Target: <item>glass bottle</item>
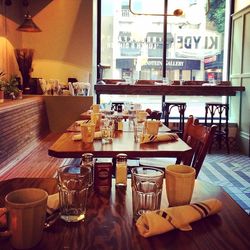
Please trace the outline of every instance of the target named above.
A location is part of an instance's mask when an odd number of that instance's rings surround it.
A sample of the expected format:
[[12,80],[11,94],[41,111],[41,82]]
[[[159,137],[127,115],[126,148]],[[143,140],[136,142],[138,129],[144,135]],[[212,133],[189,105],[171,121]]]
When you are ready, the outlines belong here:
[[94,169],[93,158],[93,154],[91,153],[84,153],[82,156],[81,168],[82,167],[87,167],[91,169],[91,174],[89,182],[89,187],[92,187],[94,182]]
[[127,185],[127,155],[123,153],[121,153],[116,156],[116,186],[121,186],[126,187]]

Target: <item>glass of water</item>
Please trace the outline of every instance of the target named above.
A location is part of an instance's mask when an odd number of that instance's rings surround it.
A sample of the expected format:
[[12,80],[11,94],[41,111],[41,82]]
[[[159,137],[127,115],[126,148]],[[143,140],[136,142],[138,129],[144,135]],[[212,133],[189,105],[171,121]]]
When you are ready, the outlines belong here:
[[60,204],[61,215],[61,219],[67,222],[77,222],[85,219],[89,185],[89,180],[91,173],[91,169],[86,167],[82,167],[73,165],[67,165],[60,168],[59,167],[58,174],[59,200]]
[[132,194],[133,212],[133,216],[136,221],[142,213],[146,212],[160,209],[161,202],[162,188],[163,181],[164,175],[164,171],[156,168],[150,167],[139,167],[131,169],[132,179]]

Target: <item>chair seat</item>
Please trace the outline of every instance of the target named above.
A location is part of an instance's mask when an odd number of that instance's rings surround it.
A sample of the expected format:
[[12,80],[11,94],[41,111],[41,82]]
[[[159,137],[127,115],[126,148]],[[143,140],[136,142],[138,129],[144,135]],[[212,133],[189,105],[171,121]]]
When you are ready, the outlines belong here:
[[139,164],[143,166],[148,166],[160,168],[165,169],[166,166],[176,164],[176,158],[159,158],[155,157],[157,158],[140,158]]

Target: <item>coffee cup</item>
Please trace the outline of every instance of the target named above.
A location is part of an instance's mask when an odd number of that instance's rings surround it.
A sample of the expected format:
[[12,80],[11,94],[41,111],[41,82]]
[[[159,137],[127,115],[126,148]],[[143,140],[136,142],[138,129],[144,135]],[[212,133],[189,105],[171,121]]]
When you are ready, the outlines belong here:
[[8,231],[4,233],[11,235],[10,236],[10,241],[12,246],[17,249],[26,249],[31,248],[37,245],[41,241],[42,237],[46,215],[47,201],[48,197],[48,193],[42,189],[36,188],[25,188],[13,191],[6,195],[5,200],[7,219]]

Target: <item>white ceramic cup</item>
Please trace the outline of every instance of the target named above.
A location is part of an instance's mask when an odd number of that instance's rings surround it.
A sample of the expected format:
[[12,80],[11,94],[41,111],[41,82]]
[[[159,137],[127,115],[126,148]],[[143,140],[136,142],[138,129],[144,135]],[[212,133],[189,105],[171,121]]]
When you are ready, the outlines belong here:
[[146,134],[155,135],[157,135],[159,130],[160,121],[156,120],[146,120],[145,123],[145,130]]
[[91,122],[95,124],[95,131],[100,131],[100,129],[102,114],[100,113],[91,113]]
[[100,105],[98,104],[94,104],[93,103],[92,108],[93,113],[100,113]]
[[195,180],[195,176],[196,172],[194,168],[186,165],[179,165],[175,164],[177,165],[171,165],[167,166],[165,170],[166,186],[167,196],[169,204],[169,206],[175,206],[186,205],[190,203],[192,197],[194,186]]
[[85,123],[81,124],[81,128],[82,140],[83,143],[93,143],[95,131],[95,124],[91,122],[87,122],[89,123]]
[[5,200],[6,207],[8,215],[7,218],[8,225],[8,229],[10,233],[10,241],[12,246],[17,249],[26,249],[31,248],[38,244],[42,238],[43,230],[46,216],[46,212],[48,193],[42,189],[36,188],[27,188],[23,189],[20,189],[13,191],[6,195]]

